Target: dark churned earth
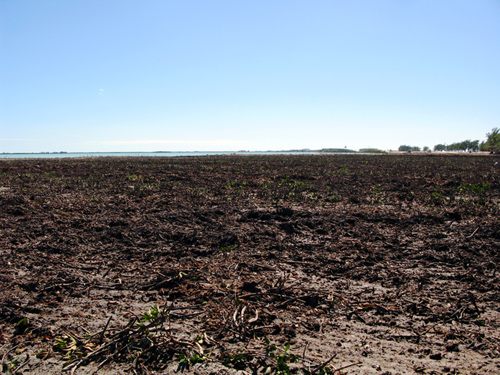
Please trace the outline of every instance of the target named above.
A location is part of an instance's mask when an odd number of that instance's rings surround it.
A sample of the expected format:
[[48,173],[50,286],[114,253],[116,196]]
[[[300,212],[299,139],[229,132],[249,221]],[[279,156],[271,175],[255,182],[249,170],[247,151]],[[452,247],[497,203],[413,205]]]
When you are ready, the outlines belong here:
[[166,374],[176,371],[193,374],[500,374],[500,172],[494,156],[404,155],[376,155],[234,156],[169,158],[155,157],[14,160],[0,159],[0,354],[3,373]]

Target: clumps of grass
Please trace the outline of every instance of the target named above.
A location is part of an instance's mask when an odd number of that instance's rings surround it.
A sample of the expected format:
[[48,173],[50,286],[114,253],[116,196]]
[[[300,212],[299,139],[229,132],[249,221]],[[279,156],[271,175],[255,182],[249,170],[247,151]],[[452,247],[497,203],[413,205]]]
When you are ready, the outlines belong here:
[[175,360],[179,363],[177,371],[183,371],[190,368],[193,365],[205,362],[209,357],[210,356],[210,352],[206,351],[208,352],[205,354],[194,353],[192,356],[190,356],[184,353],[179,354],[176,358]]
[[385,194],[383,190],[382,189],[380,184],[376,184],[372,187],[371,194],[371,198],[370,200],[372,204],[385,204]]
[[18,348],[16,346],[10,350],[4,353],[1,360],[1,372],[10,375],[19,375],[22,373],[21,370],[24,367],[29,363],[30,358],[28,353],[23,361],[20,356],[17,356],[10,354]]
[[98,369],[110,361],[126,363],[132,363],[135,373],[149,373],[149,366],[157,370],[166,366],[168,360],[172,359],[175,353],[179,351],[179,345],[186,344],[174,339],[164,325],[168,319],[168,312],[157,306],[153,306],[146,312],[142,313],[139,317],[133,316],[125,327],[112,334],[108,329],[110,318],[102,331],[92,335],[87,335],[80,337],[74,333],[67,331],[66,335],[55,339],[53,350],[62,354],[65,361],[63,369],[74,371],[79,367],[94,362],[99,362]]
[[448,204],[450,200],[449,197],[445,196],[442,191],[435,191],[430,194],[430,199],[433,205],[438,206],[446,205]]
[[221,247],[220,251],[224,254],[229,253],[235,249],[237,247],[235,246],[227,246],[225,247]]
[[[253,374],[292,374],[299,373],[300,367],[298,364],[300,357],[290,352],[290,344],[287,344],[282,347],[278,347],[266,338],[264,340],[264,347],[259,350],[245,351],[239,351],[235,353],[222,353],[221,360],[224,366],[243,371],[244,370],[250,369]],[[306,372],[302,371],[303,375]]]
[[273,361],[271,365],[266,368],[265,373],[286,374],[291,374],[292,369],[291,369],[290,365],[298,362],[299,360],[298,356],[289,352],[290,348],[290,344],[285,345],[281,350],[277,350],[276,345],[270,343],[266,337],[267,350],[267,354]]
[[461,184],[455,188],[446,190],[438,189],[435,191],[430,193],[429,202],[436,207],[460,208],[463,213],[476,214],[480,213],[484,206],[487,204],[488,192],[491,188],[490,184],[484,182],[475,184],[467,183]]
[[[228,351],[214,339],[203,333],[190,340],[181,339],[174,336],[169,328],[165,326],[169,319],[170,310],[154,306],[138,316],[133,316],[124,328],[116,330],[108,330],[111,317],[102,331],[81,337],[70,331],[54,340],[52,351],[61,354],[64,361],[63,370],[73,373],[80,367],[93,363],[98,363],[96,373],[108,362],[125,363],[131,366],[129,370],[136,374],[149,374],[155,371],[163,371],[173,361],[178,363],[177,371],[182,372],[196,365],[202,365],[207,362],[217,363],[223,366],[240,370],[250,370],[252,374],[263,374],[286,375],[292,374],[315,375],[333,374],[340,370],[329,366],[334,356],[319,365],[292,352],[290,343],[278,347],[265,336],[254,349],[242,349],[235,352]],[[23,365],[18,358],[4,357],[1,371],[12,374]]]
[[15,325],[14,332],[15,335],[23,335],[29,333],[32,327],[28,319],[29,318],[24,317],[23,318],[19,320],[17,324]]
[[227,367],[231,367],[241,371],[249,369],[252,374],[287,375],[295,374],[310,375],[332,375],[339,372],[344,369],[358,365],[362,362],[353,363],[340,368],[336,368],[330,365],[336,356],[335,354],[320,364],[316,364],[302,356],[302,357],[292,353],[290,343],[279,347],[272,343],[265,337],[263,342],[264,346],[259,349],[245,351],[241,351],[234,353],[223,353],[221,356],[222,363]]
[[457,194],[469,196],[476,199],[481,203],[484,203],[486,198],[486,193],[491,187],[491,185],[483,182],[484,183],[470,184],[471,183],[461,184],[457,189]]

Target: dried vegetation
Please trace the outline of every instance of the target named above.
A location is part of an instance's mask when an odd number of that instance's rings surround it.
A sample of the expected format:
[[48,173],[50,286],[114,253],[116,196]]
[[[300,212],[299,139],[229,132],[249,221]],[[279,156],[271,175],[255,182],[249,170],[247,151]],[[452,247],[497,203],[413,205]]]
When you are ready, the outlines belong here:
[[500,277],[499,272],[500,224],[499,220],[500,174],[493,156],[342,155],[276,156],[225,156],[182,158],[100,158],[37,160],[0,160],[0,354],[3,373],[114,373],[159,374],[178,370],[186,373],[365,374],[429,373],[496,374],[500,369]]

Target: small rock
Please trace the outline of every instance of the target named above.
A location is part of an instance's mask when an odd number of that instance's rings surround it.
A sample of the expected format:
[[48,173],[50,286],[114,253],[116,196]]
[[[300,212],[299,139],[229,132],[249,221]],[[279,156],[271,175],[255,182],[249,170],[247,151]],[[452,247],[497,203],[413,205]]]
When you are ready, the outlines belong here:
[[438,353],[430,355],[430,359],[436,360],[440,360],[442,359],[442,355],[441,353]]

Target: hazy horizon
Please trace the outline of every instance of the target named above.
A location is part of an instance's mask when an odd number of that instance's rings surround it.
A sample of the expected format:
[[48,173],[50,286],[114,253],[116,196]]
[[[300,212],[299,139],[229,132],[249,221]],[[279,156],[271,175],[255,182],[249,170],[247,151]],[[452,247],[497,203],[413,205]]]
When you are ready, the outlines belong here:
[[248,150],[255,151],[334,148],[395,150],[402,144],[420,147],[471,140],[485,140],[487,132],[500,124],[500,2],[492,0],[470,2],[442,1],[310,1],[239,2],[235,1],[101,1],[89,0],[84,2],[19,0],[14,2],[0,1],[0,153],[45,152],[80,152],[229,151]]

